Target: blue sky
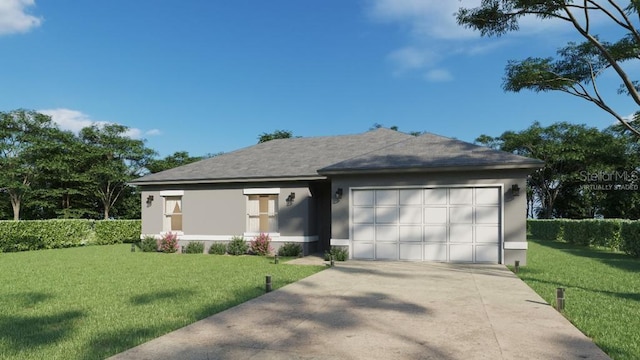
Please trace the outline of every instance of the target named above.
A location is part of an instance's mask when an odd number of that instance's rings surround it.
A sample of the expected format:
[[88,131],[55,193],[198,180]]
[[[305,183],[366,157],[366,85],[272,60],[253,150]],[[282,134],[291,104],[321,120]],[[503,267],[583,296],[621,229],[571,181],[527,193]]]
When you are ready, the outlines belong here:
[[[507,130],[522,130],[539,120],[544,126],[561,120],[603,128],[613,123],[613,118],[587,102],[562,94],[504,93],[501,87],[506,61],[534,56],[551,56],[568,41],[579,40],[565,24],[524,21],[521,32],[497,38],[483,38],[456,25],[453,13],[461,6],[475,6],[480,1],[428,0],[130,0],[86,1],[0,0],[0,112],[21,108],[46,112],[63,128],[75,131],[94,122],[113,122],[131,127],[130,136],[143,139],[163,157],[177,151],[187,151],[192,155],[226,152],[255,144],[260,133],[283,129],[304,137],[366,132],[375,123],[398,127],[402,131],[426,131],[471,142],[481,134],[496,136]],[[612,75],[604,75],[601,89],[620,114],[630,114],[637,110],[629,99],[615,92],[618,83]],[[603,32],[612,31],[601,23]]]

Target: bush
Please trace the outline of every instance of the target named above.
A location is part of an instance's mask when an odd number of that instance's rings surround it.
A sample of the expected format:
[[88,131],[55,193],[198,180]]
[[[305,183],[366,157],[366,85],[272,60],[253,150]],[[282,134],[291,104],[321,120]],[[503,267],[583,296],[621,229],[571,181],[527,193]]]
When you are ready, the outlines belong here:
[[102,220],[95,222],[96,243],[100,245],[104,245],[122,243],[134,243],[139,240],[141,232],[141,220]]
[[185,253],[190,254],[200,254],[204,253],[204,248],[205,246],[203,242],[194,242],[192,241],[187,244],[185,251]]
[[222,255],[224,255],[225,254],[227,249],[227,245],[223,243],[213,243],[210,247],[208,251],[209,254]]
[[630,255],[634,257],[640,257],[640,221],[626,221],[621,223],[621,235],[622,241],[621,246],[621,250]]
[[154,236],[145,236],[141,242],[140,243],[140,247],[143,252],[157,252],[158,250],[158,240],[156,240]]
[[242,255],[246,253],[248,249],[248,246],[246,242],[243,237],[239,236],[234,236],[228,244],[227,247],[227,253],[231,255]]
[[278,250],[278,255],[280,256],[293,257],[298,257],[298,256],[302,255],[303,250],[301,244],[295,243],[284,243]]
[[273,250],[270,244],[272,239],[266,234],[262,233],[253,239],[250,243],[250,249],[251,253],[258,255],[263,256],[269,255]]
[[325,261],[329,261],[331,256],[333,256],[334,260],[339,261],[346,261],[348,258],[348,248],[344,247],[334,246],[328,251],[325,251],[325,253],[324,257]]
[[531,232],[532,237],[536,239],[543,240],[552,241],[559,240],[559,241],[563,240],[563,229],[561,220],[528,220],[528,225]]
[[92,220],[70,219],[56,219],[52,220],[33,220],[11,221],[0,221],[0,251],[8,252],[34,250],[43,249],[62,248],[86,245],[92,243],[95,236]]
[[169,232],[165,234],[164,234],[160,242],[160,248],[162,252],[167,253],[174,253],[178,251],[178,235],[175,233]]
[[597,233],[597,220],[587,219],[589,220],[576,220],[564,221],[563,228],[563,237],[566,242],[578,245],[588,246],[594,244]]

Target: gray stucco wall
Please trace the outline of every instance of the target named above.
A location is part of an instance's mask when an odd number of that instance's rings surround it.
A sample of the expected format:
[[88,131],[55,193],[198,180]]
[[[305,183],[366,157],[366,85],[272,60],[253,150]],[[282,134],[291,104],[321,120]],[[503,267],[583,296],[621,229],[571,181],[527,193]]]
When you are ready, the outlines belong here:
[[[385,174],[361,176],[341,176],[332,178],[332,194],[339,188],[343,188],[343,198],[339,201],[332,199],[332,239],[349,239],[350,235],[349,222],[349,189],[353,187],[414,186],[481,185],[501,185],[505,188],[503,193],[504,205],[504,242],[526,242],[526,183],[527,171],[503,170],[499,171],[434,173],[396,174]],[[526,251],[520,250],[505,250],[503,262],[508,263],[519,260],[521,265],[526,265]],[[513,184],[518,184],[521,190],[521,195],[515,197],[511,195],[510,189]]]

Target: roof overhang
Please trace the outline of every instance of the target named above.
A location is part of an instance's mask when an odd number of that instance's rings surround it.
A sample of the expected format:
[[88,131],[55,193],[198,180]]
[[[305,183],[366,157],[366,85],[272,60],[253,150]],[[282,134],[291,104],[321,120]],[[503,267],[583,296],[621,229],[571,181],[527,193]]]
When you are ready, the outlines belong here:
[[130,185],[139,186],[171,185],[187,185],[210,184],[239,183],[252,183],[275,182],[291,182],[327,180],[326,176],[317,175],[315,176],[269,177],[243,178],[229,178],[207,179],[179,179],[169,180],[147,181],[138,181],[134,180],[129,182]]
[[441,166],[400,168],[369,168],[347,169],[324,169],[318,170],[319,174],[328,176],[337,175],[366,174],[386,174],[409,173],[433,173],[450,172],[475,171],[510,170],[519,170],[532,172],[545,166],[543,162],[537,163],[501,164],[480,165],[456,166]]

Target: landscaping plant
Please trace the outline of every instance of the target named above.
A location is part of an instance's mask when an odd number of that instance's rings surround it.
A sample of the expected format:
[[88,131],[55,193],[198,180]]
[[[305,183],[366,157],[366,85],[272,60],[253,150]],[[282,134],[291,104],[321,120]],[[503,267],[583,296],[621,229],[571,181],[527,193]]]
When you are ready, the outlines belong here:
[[227,247],[227,253],[231,255],[242,255],[246,253],[248,249],[248,245],[242,236],[234,236],[228,244]]
[[164,234],[162,237],[160,244],[161,251],[165,253],[174,253],[178,251],[178,237],[177,233],[167,232],[169,233]]
[[280,256],[293,257],[297,257],[301,255],[302,253],[302,248],[301,244],[293,243],[288,243],[290,242],[283,244],[278,250],[278,255]]
[[158,250],[158,240],[153,236],[145,236],[142,240],[140,244],[140,247],[143,252],[157,252]]
[[262,256],[270,255],[273,251],[273,248],[271,246],[271,239],[268,234],[261,233],[261,234],[253,239],[250,243],[250,249],[251,253]]
[[190,254],[203,254],[204,252],[204,247],[205,247],[203,242],[196,242],[192,241],[187,244],[185,251],[185,253]]
[[219,255],[223,255],[225,254],[227,249],[227,245],[223,243],[212,243],[208,251],[209,254]]

